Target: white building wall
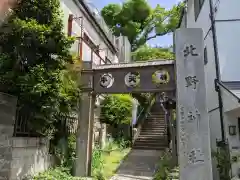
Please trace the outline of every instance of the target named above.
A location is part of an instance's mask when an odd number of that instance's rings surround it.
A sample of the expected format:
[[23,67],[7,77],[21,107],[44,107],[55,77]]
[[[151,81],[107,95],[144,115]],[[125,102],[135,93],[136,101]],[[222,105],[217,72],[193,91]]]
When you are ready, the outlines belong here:
[[[193,0],[189,0],[187,4],[187,28],[202,28],[204,33],[204,39],[205,47],[207,50],[207,58],[208,62],[205,66],[205,79],[207,95],[207,107],[209,114],[210,125],[211,135],[211,146],[214,150],[216,147],[216,139],[220,139],[221,138],[221,134],[220,117],[219,112],[218,97],[215,88],[214,80],[216,79],[216,73],[215,60],[213,44],[212,32],[210,30],[211,25],[211,21],[209,17],[210,11],[210,9],[209,0],[205,0],[200,12],[200,13],[195,21],[194,5],[194,1]],[[182,24],[184,24],[183,21]]]
[[240,15],[238,7],[240,7],[240,1],[238,0],[221,1],[223,0],[219,1],[215,6],[216,10],[215,20],[216,18],[216,32],[218,45],[219,57],[219,61],[221,69],[221,79],[224,81],[239,81],[240,79],[240,73],[239,69],[240,65],[239,56],[239,50],[238,46],[240,39],[240,34],[239,36],[240,28]]
[[209,0],[205,0],[200,13],[196,21],[195,21],[194,4],[194,0],[189,0],[187,4],[187,27],[196,28],[202,28],[204,33],[204,36],[206,36],[211,26],[211,22],[209,17],[210,9],[209,4]]
[[231,172],[233,176],[237,175],[238,171],[239,166],[240,168],[240,163],[239,159],[240,155],[240,151],[239,134],[238,129],[237,127],[236,135],[232,135],[232,137],[229,133],[229,126],[234,126],[238,127],[238,117],[231,113],[225,113],[224,116],[225,122],[225,126],[226,138],[228,139],[230,151],[231,157],[237,156],[238,159],[237,162],[233,162],[232,160],[232,172]]
[[[109,46],[105,43],[103,38],[101,35],[95,28],[91,23],[85,16],[83,13],[84,10],[82,9],[81,5],[74,0],[61,0],[61,6],[63,13],[64,30],[65,30],[66,34],[68,30],[68,22],[69,14],[73,14],[75,18],[76,17],[83,17],[83,29],[84,31],[95,44],[95,45],[99,45],[101,58],[105,59],[106,55],[110,61],[116,62],[117,57],[115,53],[110,50]],[[74,20],[72,30],[73,30],[72,35],[75,36],[80,36],[81,34],[81,20]],[[87,45],[83,45],[83,50],[82,48],[83,56],[83,61],[90,61],[89,57],[91,57],[91,54],[88,47],[85,46]],[[73,46],[73,48],[76,53],[78,49],[78,43],[76,40],[74,48]]]

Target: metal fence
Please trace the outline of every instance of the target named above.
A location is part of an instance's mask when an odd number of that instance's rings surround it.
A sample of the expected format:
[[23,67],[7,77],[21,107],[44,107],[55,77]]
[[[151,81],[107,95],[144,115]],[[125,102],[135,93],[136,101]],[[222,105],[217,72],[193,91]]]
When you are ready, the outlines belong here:
[[[20,109],[18,109],[16,113],[16,117],[14,127],[14,131],[13,136],[18,137],[42,137],[43,135],[41,133],[37,132],[33,125],[33,120],[29,110],[28,111]],[[65,127],[60,128],[66,129],[69,134],[75,133],[77,132],[78,122],[77,117],[67,116],[62,116],[60,120],[63,123],[61,124]]]
[[31,114],[25,110],[21,109],[17,109],[16,114],[15,122],[14,127],[14,131],[13,136],[18,137],[39,137],[43,136],[35,130],[34,129],[31,125],[30,123],[31,121]]

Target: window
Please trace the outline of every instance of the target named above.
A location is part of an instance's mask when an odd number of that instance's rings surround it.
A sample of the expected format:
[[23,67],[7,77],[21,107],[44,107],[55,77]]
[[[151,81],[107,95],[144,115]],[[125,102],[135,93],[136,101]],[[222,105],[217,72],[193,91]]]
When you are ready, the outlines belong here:
[[202,7],[204,3],[204,0],[194,0],[194,7],[195,15],[195,19],[196,21],[198,17]]
[[208,58],[207,55],[208,57],[207,52],[207,48],[205,46],[204,51],[204,64],[205,66],[208,62]]

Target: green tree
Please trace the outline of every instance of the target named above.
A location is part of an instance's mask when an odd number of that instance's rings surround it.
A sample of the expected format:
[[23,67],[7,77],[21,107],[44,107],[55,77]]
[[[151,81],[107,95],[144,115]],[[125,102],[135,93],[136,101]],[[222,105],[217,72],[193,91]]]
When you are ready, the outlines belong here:
[[173,60],[174,58],[174,54],[168,49],[170,48],[165,48],[157,47],[153,48],[146,45],[143,45],[134,52],[132,53],[132,57],[134,61],[144,61],[149,60],[160,59]]
[[185,3],[179,3],[178,5],[174,5],[169,11],[158,4],[155,8],[151,8],[147,1],[148,0],[127,0],[122,5],[116,4],[110,4],[104,7],[101,12],[102,15],[108,25],[117,36],[121,34],[127,36],[132,46],[133,51],[142,45],[143,45],[149,40],[172,32],[176,29],[180,16],[181,9]]
[[73,39],[66,37],[63,31],[63,25],[59,0],[25,0],[18,3],[14,8],[10,17],[4,23],[0,30],[0,73],[1,91],[17,96],[19,100],[17,105],[22,109],[27,109],[33,121],[32,123],[40,129],[49,129],[55,121],[59,120],[59,116],[72,112],[77,100],[78,94],[78,90],[77,85],[71,75],[67,73],[66,65],[73,62],[69,49],[73,43]]
[[101,104],[102,106],[102,122],[115,126],[117,126],[123,124],[130,124],[132,115],[132,97],[129,95],[110,95],[105,97]]

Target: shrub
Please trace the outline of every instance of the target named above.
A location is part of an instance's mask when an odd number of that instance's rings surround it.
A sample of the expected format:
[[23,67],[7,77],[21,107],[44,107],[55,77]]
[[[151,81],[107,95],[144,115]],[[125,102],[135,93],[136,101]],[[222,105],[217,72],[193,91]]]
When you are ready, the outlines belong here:
[[110,95],[106,97],[101,104],[102,106],[102,116],[101,121],[104,123],[116,126],[122,124],[130,124],[132,115],[132,97],[129,95]]
[[98,146],[94,148],[92,155],[92,170],[93,174],[97,174],[97,175],[101,174],[103,167],[103,162],[102,151]]
[[50,169],[49,170],[39,174],[32,179],[34,180],[84,180],[81,178],[79,178],[71,176],[70,173],[69,169],[61,167],[56,167],[58,168]]
[[174,173],[174,171],[177,175],[178,174],[178,170],[177,168],[173,168],[171,164],[172,156],[170,152],[166,151],[162,157],[161,158],[158,165],[158,169],[156,173],[155,172],[154,180],[172,180],[170,179],[179,178],[177,177],[172,178],[174,177],[172,177],[172,173]]

